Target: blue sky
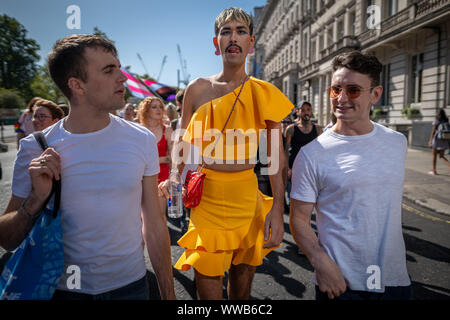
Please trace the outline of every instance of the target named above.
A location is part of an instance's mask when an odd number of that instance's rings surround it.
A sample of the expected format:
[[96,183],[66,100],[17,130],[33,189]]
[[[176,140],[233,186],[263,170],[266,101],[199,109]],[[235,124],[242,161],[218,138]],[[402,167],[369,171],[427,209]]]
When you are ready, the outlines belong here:
[[[253,14],[253,7],[265,5],[266,0],[174,0],[170,1],[140,0],[119,1],[115,0],[1,0],[0,14],[6,14],[18,20],[28,31],[27,36],[37,41],[41,48],[39,52],[41,59],[40,64],[43,64],[48,53],[56,40],[70,34],[91,33],[96,26],[115,42],[122,66],[131,66],[131,71],[142,75],[145,70],[136,54],[140,54],[150,75],[157,77],[163,58],[167,54],[167,61],[161,75],[160,82],[173,86],[177,86],[177,70],[180,66],[176,43],[180,44],[183,57],[186,61],[191,80],[200,77],[218,73],[221,69],[221,58],[214,55],[214,48],[212,43],[214,19],[224,9],[230,7],[240,7]],[[80,6],[81,16],[81,29],[67,29],[66,22],[71,14],[65,12],[70,5]]]

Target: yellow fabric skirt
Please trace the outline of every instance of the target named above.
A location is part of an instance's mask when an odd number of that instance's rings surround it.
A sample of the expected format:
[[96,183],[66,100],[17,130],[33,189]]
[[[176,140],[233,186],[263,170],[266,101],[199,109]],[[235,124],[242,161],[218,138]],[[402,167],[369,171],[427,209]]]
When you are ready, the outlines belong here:
[[200,204],[191,210],[190,224],[187,233],[177,242],[180,246],[186,249],[175,265],[177,269],[186,271],[193,267],[200,273],[207,276],[223,276],[231,265],[246,264],[254,266],[261,265],[264,257],[275,248],[263,249],[264,239],[264,228],[265,218],[273,206],[273,198],[262,194],[258,189],[257,177],[252,169],[236,172],[222,172],[205,169],[203,171],[206,175],[204,182],[202,198]]

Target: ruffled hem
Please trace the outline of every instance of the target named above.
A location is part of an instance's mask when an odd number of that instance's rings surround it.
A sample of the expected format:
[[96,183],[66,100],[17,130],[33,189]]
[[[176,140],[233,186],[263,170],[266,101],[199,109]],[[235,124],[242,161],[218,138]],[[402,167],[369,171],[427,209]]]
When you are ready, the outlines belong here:
[[187,271],[192,265],[199,273],[209,276],[223,276],[225,272],[230,268],[231,262],[235,265],[244,264],[255,266],[261,265],[264,257],[271,251],[278,247],[267,249],[263,248],[264,242],[264,225],[266,216],[272,208],[273,198],[263,195],[258,189],[258,193],[262,200],[258,202],[255,216],[250,223],[232,230],[210,229],[204,228],[198,229],[191,223],[187,232],[178,242],[180,246],[186,249],[175,265],[174,267],[180,270]]
[[[225,271],[228,270],[231,264],[233,255],[232,252],[222,252],[210,253],[205,251],[199,250],[191,250],[187,249],[182,255],[177,262],[174,267],[177,269],[184,271],[188,271],[192,267],[200,273],[207,276],[224,276]],[[216,263],[209,263],[213,261]]]
[[261,196],[260,207],[256,209],[255,217],[251,220],[250,224],[244,224],[243,226],[233,229],[227,230],[223,229],[203,228],[197,229],[195,225],[191,222],[188,230],[182,238],[177,242],[182,248],[194,250],[195,249],[210,252],[224,251],[249,248],[255,245],[257,237],[261,233],[263,238],[265,218],[271,208],[273,203],[273,199],[263,194],[258,190],[259,198]]

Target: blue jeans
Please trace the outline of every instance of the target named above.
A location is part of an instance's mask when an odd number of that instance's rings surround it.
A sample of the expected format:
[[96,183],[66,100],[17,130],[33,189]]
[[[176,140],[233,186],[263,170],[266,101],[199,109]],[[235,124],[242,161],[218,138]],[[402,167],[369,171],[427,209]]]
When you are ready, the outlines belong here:
[[[334,298],[333,300],[411,300],[412,296],[412,291],[411,286],[399,286],[397,287],[385,287],[385,291],[384,293],[364,291],[359,291],[347,289],[344,293],[339,296]],[[320,291],[318,285],[315,286],[316,292],[316,300],[322,301],[329,300],[327,293]]]
[[138,280],[120,288],[109,291],[104,293],[93,295],[69,291],[60,290],[56,290],[51,300],[87,300],[91,301],[106,300],[149,300],[149,287],[148,282],[145,275],[144,277]]

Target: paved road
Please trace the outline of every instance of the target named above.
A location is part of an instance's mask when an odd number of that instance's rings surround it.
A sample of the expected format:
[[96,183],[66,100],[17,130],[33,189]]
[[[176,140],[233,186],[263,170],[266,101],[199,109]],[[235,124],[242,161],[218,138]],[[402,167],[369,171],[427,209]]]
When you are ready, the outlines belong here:
[[[450,299],[450,217],[429,211],[405,199],[403,206],[403,231],[407,252],[407,268],[412,280],[413,290],[413,298],[418,299]],[[283,241],[282,246],[271,253],[264,260],[264,264],[257,268],[252,293],[252,299],[270,299],[275,300],[296,299],[314,299],[314,287],[312,283],[313,270],[306,257],[297,253],[297,248],[289,231],[287,213],[284,217],[286,231]],[[4,170],[3,178],[0,182],[0,213],[4,210],[10,195],[12,171],[16,150],[13,140],[9,139],[9,152],[0,154],[0,161]],[[193,281],[193,271],[181,272],[174,270],[175,286],[177,298],[186,300],[195,299],[195,289]],[[176,245],[176,241],[181,237],[181,231],[176,221],[169,219],[168,224],[171,238],[173,263],[182,254],[182,249]],[[148,275],[151,285],[153,298],[158,298],[156,284],[151,265],[146,256],[148,271]],[[0,257],[5,253],[0,247]],[[412,171],[406,170],[406,176]]]
[[[407,253],[407,268],[412,281],[413,299],[450,299],[450,218],[446,216],[427,211],[410,202],[404,202],[403,207],[403,232]],[[281,247],[269,254],[264,261],[263,265],[257,268],[251,295],[253,299],[287,300],[308,299],[314,299],[314,287],[312,283],[313,269],[304,255],[298,254],[297,248],[289,231],[287,212],[284,217],[286,232]],[[174,270],[176,292],[178,299],[195,299],[195,289],[193,281],[193,271],[181,272]],[[169,227],[172,243],[172,254],[174,263],[183,251],[174,243],[181,235],[179,229],[169,221]],[[155,288],[154,278],[151,277],[152,283]],[[314,220],[312,224],[315,229]],[[150,271],[151,266],[147,264]],[[224,285],[224,296],[226,294]]]

